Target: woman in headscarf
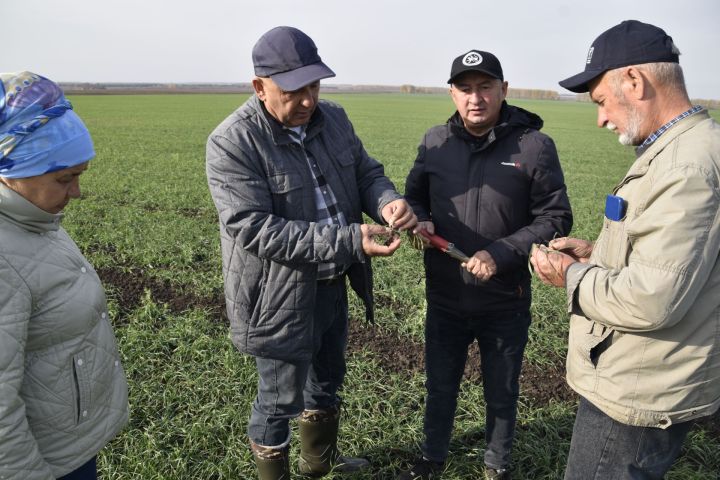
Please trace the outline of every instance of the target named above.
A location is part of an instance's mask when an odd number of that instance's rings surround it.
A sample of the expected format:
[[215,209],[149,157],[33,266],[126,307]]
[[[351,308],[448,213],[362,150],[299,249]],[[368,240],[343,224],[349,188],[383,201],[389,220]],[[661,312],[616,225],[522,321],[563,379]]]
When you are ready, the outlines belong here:
[[0,476],[2,480],[96,479],[96,455],[128,422],[127,384],[107,311],[105,294],[98,276],[60,224],[63,210],[70,200],[80,196],[79,178],[95,154],[90,135],[57,84],[41,76],[28,72],[0,74]]

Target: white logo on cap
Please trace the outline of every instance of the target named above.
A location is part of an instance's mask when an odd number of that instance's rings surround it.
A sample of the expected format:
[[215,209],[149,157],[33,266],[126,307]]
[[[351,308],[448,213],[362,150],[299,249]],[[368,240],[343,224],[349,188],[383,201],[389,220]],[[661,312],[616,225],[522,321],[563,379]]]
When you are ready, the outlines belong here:
[[591,62],[594,51],[594,46],[591,46],[588,52],[586,64],[590,64]]
[[479,64],[482,63],[483,58],[482,57],[479,53],[475,52],[470,52],[464,56],[462,61],[463,65],[468,66],[474,66]]

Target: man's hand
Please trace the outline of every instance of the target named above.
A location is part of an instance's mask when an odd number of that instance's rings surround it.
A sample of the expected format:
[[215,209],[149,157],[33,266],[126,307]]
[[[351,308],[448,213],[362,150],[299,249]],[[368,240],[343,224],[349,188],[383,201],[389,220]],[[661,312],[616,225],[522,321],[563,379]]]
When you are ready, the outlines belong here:
[[492,256],[487,251],[483,250],[475,253],[467,262],[461,265],[482,282],[486,282],[497,273],[497,266]]
[[544,246],[534,247],[531,252],[530,260],[535,272],[541,281],[546,284],[558,287],[565,287],[566,283],[566,273],[569,266],[577,262],[573,257],[557,250],[552,250]]
[[569,237],[561,237],[553,240],[549,242],[548,246],[552,249],[560,251],[572,257],[573,259],[582,263],[587,263],[595,245],[591,242],[585,240]]
[[382,208],[381,213],[382,217],[393,230],[408,230],[414,228],[417,224],[417,218],[412,209],[405,199],[398,199],[388,203]]
[[418,232],[423,230],[432,236],[435,232],[433,222],[429,221],[419,221],[416,225],[410,234],[412,237],[412,245],[418,249],[422,249],[430,247],[429,240],[423,235]]
[[400,245],[401,241],[399,235],[385,226],[370,224],[361,224],[360,227],[362,234],[362,246],[366,255],[371,256],[391,256]]

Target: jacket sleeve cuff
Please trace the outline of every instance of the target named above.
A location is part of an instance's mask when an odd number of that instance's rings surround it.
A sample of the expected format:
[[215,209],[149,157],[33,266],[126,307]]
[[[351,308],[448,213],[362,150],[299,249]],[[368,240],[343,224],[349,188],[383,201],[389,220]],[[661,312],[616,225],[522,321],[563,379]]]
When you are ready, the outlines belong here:
[[396,200],[405,198],[397,192],[391,191],[385,193],[382,197],[379,203],[377,213],[377,218],[373,220],[375,220],[380,224],[385,225],[387,224],[385,220],[382,216],[382,211],[385,206],[389,203]]
[[352,240],[353,256],[357,261],[361,263],[365,263],[367,257],[363,249],[362,242],[362,233],[360,225],[355,223],[350,225],[352,231],[351,240]]
[[588,271],[597,265],[577,262],[569,266],[566,273],[567,312],[571,314],[583,315],[579,302],[578,294],[579,290],[579,286],[582,280]]
[[431,215],[424,209],[416,207],[411,204],[410,205],[414,214],[415,214],[418,222],[429,222],[433,221],[433,219]]
[[[494,242],[486,246],[485,250],[491,255],[496,265],[497,273],[502,273],[512,268],[513,264],[512,260],[515,255],[501,244]],[[476,252],[464,252],[471,256]]]

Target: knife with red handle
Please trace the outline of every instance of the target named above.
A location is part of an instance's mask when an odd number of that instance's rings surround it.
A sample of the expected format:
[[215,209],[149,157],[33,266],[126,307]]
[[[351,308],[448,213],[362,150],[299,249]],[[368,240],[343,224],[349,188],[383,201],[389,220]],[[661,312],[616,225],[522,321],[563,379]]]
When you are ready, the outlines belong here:
[[427,239],[431,246],[444,252],[456,259],[464,263],[470,259],[467,255],[458,249],[454,244],[439,236],[440,235],[431,234],[424,229],[421,229],[417,232],[422,235],[426,239]]

